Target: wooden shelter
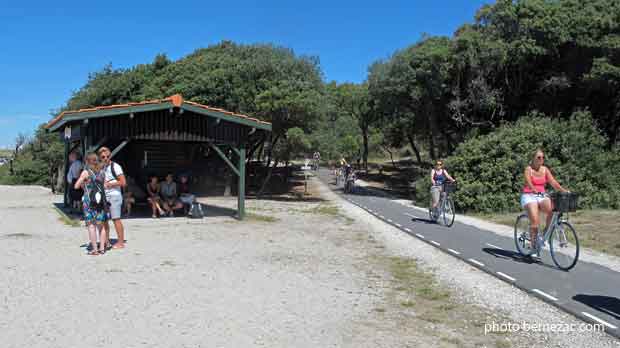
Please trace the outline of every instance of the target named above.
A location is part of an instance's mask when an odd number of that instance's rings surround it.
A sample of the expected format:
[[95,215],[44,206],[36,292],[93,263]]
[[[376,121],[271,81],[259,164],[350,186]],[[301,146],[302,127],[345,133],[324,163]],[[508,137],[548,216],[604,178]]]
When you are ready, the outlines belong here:
[[[248,116],[184,100],[180,94],[166,98],[141,102],[97,107],[72,111],[64,111],[47,124],[48,131],[59,132],[65,144],[65,161],[68,169],[68,153],[79,148],[83,154],[96,150],[102,146],[111,148],[113,157],[122,154],[125,161],[118,161],[131,172],[136,173],[145,167],[152,171],[172,170],[175,158],[188,165],[193,165],[198,162],[192,154],[203,149],[211,149],[230,170],[237,177],[238,217],[243,220],[245,212],[246,151],[264,140],[272,128],[270,123]],[[147,164],[155,162],[160,163],[159,167]],[[152,160],[154,155],[159,157]]]

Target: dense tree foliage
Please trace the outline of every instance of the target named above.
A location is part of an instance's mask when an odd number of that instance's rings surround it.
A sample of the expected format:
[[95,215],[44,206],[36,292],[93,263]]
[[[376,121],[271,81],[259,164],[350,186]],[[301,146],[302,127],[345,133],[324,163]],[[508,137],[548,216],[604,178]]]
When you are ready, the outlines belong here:
[[452,38],[438,37],[427,37],[412,46],[397,52],[387,61],[377,63],[371,68],[369,76],[370,93],[378,111],[386,121],[398,125],[403,134],[395,133],[391,135],[408,137],[415,152],[417,146],[425,145],[432,159],[450,152],[472,127],[486,133],[505,121],[513,121],[533,110],[552,117],[567,118],[573,111],[588,108],[609,139],[607,148],[618,142],[620,133],[620,2],[613,0],[597,0],[584,2],[577,0],[499,0],[495,4],[485,6],[478,11],[474,23],[462,26]]

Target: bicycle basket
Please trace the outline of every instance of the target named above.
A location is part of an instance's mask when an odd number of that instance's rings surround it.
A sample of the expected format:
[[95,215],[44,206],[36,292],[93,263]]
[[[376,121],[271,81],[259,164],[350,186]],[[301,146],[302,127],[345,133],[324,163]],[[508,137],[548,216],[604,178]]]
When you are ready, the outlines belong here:
[[446,182],[442,185],[444,186],[443,188],[444,192],[448,193],[452,193],[456,191],[457,187],[456,183],[452,182]]
[[578,200],[578,195],[574,193],[562,192],[557,192],[550,195],[553,202],[553,210],[559,212],[574,212],[577,210]]

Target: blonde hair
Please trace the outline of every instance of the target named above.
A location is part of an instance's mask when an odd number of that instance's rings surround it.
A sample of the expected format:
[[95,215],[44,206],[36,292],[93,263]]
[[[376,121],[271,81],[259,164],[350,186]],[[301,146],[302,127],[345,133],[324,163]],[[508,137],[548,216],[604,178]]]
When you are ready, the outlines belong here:
[[101,155],[104,152],[111,153],[110,149],[109,148],[104,146],[104,147],[99,148],[99,151],[98,149],[97,154]]
[[[84,164],[85,168],[87,168],[95,172],[97,172],[101,170],[101,164],[97,155],[95,152],[90,152],[85,156],[84,160]],[[94,157],[96,161],[96,162],[95,166],[90,163],[90,159],[92,158]]]

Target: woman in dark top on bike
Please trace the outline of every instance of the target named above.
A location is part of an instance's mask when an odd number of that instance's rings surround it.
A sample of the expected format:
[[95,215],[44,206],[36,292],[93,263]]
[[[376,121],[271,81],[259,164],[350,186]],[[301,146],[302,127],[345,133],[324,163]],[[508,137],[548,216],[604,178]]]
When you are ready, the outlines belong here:
[[432,185],[431,189],[432,203],[432,208],[436,209],[439,202],[440,195],[444,184],[447,179],[451,182],[455,182],[455,178],[454,180],[443,167],[443,160],[438,160],[435,167],[431,171],[431,179]]
[[530,221],[530,234],[531,248],[536,251],[539,242],[538,237],[538,227],[540,222],[539,213],[541,210],[546,216],[546,226],[550,225],[552,217],[552,204],[550,198],[545,193],[545,187],[548,182],[554,189],[561,192],[569,192],[559,184],[554,177],[551,172],[544,164],[544,153],[541,149],[537,149],[534,153],[530,163],[525,169],[524,173],[525,183],[522,191],[521,200],[521,206],[527,211]]

